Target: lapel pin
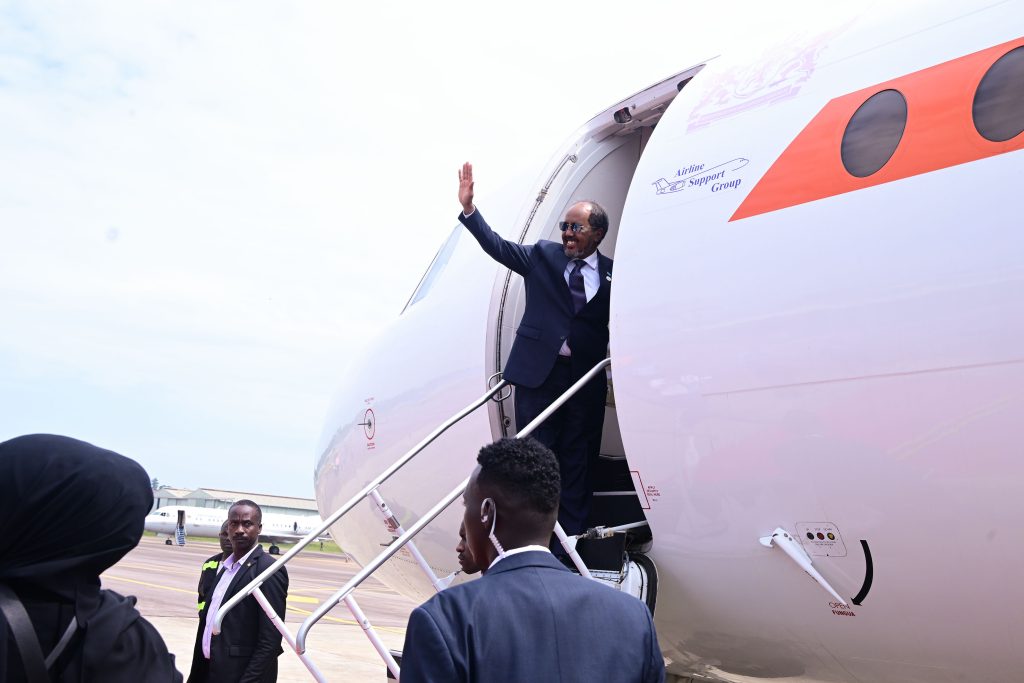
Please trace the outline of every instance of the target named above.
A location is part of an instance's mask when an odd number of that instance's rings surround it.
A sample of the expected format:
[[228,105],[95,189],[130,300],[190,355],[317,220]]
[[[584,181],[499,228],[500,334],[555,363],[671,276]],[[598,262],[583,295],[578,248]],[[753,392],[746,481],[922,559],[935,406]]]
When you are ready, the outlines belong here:
[[613,281],[612,280],[611,272],[606,275],[606,280],[609,282]]

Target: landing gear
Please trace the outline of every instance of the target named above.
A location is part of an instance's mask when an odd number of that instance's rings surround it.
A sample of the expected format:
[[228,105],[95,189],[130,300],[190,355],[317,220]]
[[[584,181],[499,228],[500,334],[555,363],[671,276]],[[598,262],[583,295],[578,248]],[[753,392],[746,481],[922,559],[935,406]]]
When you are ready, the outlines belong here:
[[280,549],[277,545],[271,544],[267,552],[271,555],[279,555],[280,553]]
[[629,575],[628,583],[632,584],[633,592],[638,598],[646,604],[652,616],[654,615],[657,598],[658,576],[655,564],[645,553],[628,553]]
[[173,543],[171,539],[169,538],[167,539],[165,539],[165,545],[169,545],[167,546],[173,545]]

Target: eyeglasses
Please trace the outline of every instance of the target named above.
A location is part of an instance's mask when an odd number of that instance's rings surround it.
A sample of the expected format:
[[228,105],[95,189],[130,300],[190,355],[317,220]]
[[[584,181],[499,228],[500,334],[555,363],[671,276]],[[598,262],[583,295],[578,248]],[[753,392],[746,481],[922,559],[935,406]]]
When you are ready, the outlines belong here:
[[588,226],[584,224],[574,223],[570,223],[563,221],[558,223],[558,226],[561,232],[569,230],[574,233],[582,232],[587,230]]

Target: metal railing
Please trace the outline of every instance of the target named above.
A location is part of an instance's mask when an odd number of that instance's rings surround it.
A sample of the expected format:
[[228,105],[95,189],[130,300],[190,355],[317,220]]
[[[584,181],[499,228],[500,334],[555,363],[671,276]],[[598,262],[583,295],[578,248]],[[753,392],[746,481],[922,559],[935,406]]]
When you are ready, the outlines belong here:
[[[304,620],[296,637],[295,649],[297,653],[304,654],[306,649],[306,639],[311,628],[340,602],[347,599],[356,588],[446,509],[449,505],[462,495],[469,481],[468,476],[463,482],[445,496],[442,500],[429,510],[404,533],[394,540],[390,545]],[[516,435],[518,439],[527,436],[540,424],[557,410],[595,376],[610,364],[610,359],[606,359],[597,364]],[[563,546],[582,575],[591,578],[590,573],[575,549],[575,544],[569,540],[560,525],[556,523],[555,532]],[[392,672],[397,678],[400,673],[392,668]],[[386,660],[394,661],[388,653]]]
[[[406,545],[436,590],[440,591],[449,584],[443,579],[439,579],[411,540],[465,492],[468,477],[406,530],[393,515],[377,488],[449,428],[473,412],[493,397],[508,398],[500,393],[510,383],[503,379],[483,395],[443,423],[334,512],[317,528],[312,531],[223,605],[214,616],[213,633],[219,635],[224,616],[251,593],[274,625],[317,681],[325,681],[321,673],[307,655],[306,641],[311,628],[338,604],[344,602],[393,675],[399,678],[400,669],[390,651],[373,629],[352,595],[356,588]],[[316,539],[365,498],[370,498],[387,523],[399,536],[383,551],[305,619],[294,638],[263,595],[260,586],[283,567],[299,552]],[[606,358],[593,367],[515,436],[519,438],[526,437],[612,362]],[[575,536],[571,540],[556,521],[554,533],[582,576],[594,578],[575,549]]]
[[[266,580],[275,574],[310,543],[322,536],[330,527],[366,498],[370,498],[389,524],[403,537],[406,533],[378,492],[377,488],[452,426],[479,408],[509,385],[509,381],[501,380],[481,396],[444,422],[324,520],[321,525],[307,534],[292,548],[261,573],[222,606],[213,617],[213,633],[219,635],[225,615],[249,595],[253,594],[273,624],[299,656],[316,680],[324,680],[314,663],[305,656],[304,635],[300,649],[284,623],[273,610],[259,589]],[[354,600],[350,597],[345,601],[353,615],[393,673],[397,676],[398,667]],[[447,585],[435,575],[426,560],[414,545],[410,545],[410,550],[419,565],[429,577],[436,590],[441,590]]]

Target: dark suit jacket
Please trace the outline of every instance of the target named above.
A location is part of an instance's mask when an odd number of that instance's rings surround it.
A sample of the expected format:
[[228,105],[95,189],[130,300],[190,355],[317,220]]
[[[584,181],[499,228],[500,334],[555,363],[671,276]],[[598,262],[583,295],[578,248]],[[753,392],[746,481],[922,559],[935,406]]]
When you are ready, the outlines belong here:
[[522,276],[526,287],[526,306],[507,362],[503,371],[503,377],[516,385],[531,388],[539,387],[549,375],[564,341],[570,340],[574,376],[581,375],[606,357],[609,337],[608,329],[612,260],[598,253],[599,290],[578,315],[574,314],[571,296],[563,274],[569,261],[560,243],[542,240],[532,245],[523,245],[503,239],[491,230],[478,209],[468,218],[459,213],[459,219],[492,258]]
[[[209,586],[205,605],[201,611],[197,641],[194,648],[193,665],[188,679],[189,683],[238,683],[272,682],[277,680],[277,657],[282,653],[281,636],[253,597],[247,597],[225,617],[220,634],[211,638],[211,659],[206,660],[202,652],[201,642],[216,581]],[[222,602],[225,603],[274,562],[259,545],[234,576]],[[287,570],[283,568],[261,586],[262,591],[278,615],[284,619],[288,582]]]
[[663,682],[664,665],[650,613],[641,601],[568,571],[549,552],[531,551],[504,558],[481,578],[440,592],[415,610],[409,619],[401,665],[402,683],[486,681],[490,683],[515,682]]

